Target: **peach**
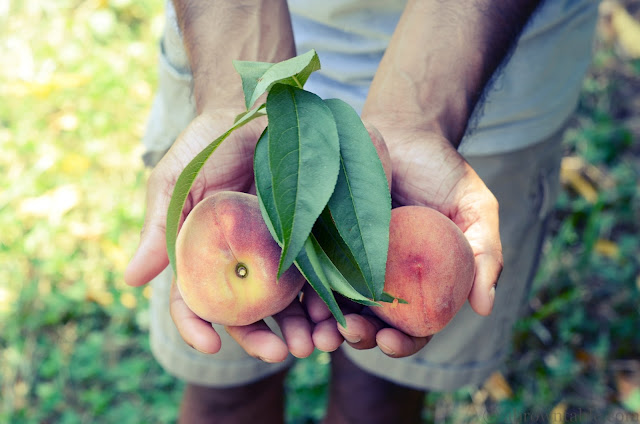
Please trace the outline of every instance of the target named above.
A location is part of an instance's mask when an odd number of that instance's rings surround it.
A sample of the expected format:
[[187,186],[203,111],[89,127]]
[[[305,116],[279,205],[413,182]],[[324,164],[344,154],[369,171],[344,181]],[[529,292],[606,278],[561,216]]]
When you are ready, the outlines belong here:
[[201,201],[187,217],[179,233],[176,244],[176,258],[177,286],[187,306],[197,315],[206,321],[226,325],[247,325],[280,312],[292,302],[299,293],[305,281],[297,269],[293,266],[276,279],[281,249],[271,236],[261,214],[256,195],[227,191],[216,193]]
[[406,300],[408,305],[396,301],[371,308],[376,315],[388,324],[412,336],[423,337],[437,333],[445,327],[467,300],[473,283],[475,270],[474,255],[467,240],[459,228],[448,218],[434,209],[420,206],[404,206],[392,210],[390,229],[390,237],[385,279],[385,291],[394,296]]

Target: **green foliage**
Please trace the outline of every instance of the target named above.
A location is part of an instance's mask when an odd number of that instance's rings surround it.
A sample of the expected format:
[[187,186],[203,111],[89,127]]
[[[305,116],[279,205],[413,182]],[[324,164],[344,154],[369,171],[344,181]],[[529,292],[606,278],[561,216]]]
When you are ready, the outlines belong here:
[[276,84],[282,84],[302,88],[311,74],[320,69],[320,61],[314,49],[310,51],[285,61],[277,63],[272,63],[241,61],[234,61],[234,65],[237,72],[241,75],[246,107],[250,109],[261,95],[267,92]]
[[[153,360],[148,343],[148,291],[124,286],[123,270],[138,241],[144,213],[145,170],[141,166],[139,141],[155,88],[158,29],[162,22],[162,2],[156,0],[92,2],[62,0],[54,2],[9,2],[9,12],[0,11],[0,148],[0,305],[0,423],[174,423],[183,385]],[[625,59],[609,46],[600,46],[592,72],[585,82],[578,113],[566,139],[566,154],[583,159],[585,175],[597,191],[597,200],[591,203],[569,184],[564,186],[550,224],[551,233],[529,303],[529,313],[516,326],[513,351],[504,371],[514,396],[500,401],[489,397],[486,387],[468,387],[452,393],[429,393],[424,422],[452,423],[509,423],[522,416],[546,418],[553,407],[564,400],[571,411],[588,410],[599,416],[638,408],[637,390],[623,401],[618,399],[616,374],[639,357],[639,328],[640,216],[638,126],[639,62]],[[329,375],[328,354],[318,352],[294,365],[287,380],[287,423],[319,423],[324,413]],[[574,422],[617,422],[593,417]]]
[[345,254],[356,258],[355,263],[363,274],[366,289],[360,285],[355,285],[355,289],[360,289],[360,293],[374,299],[380,299],[384,287],[386,260],[389,241],[389,229],[391,214],[389,205],[391,204],[390,192],[384,170],[368,133],[355,110],[339,99],[331,99],[326,101],[334,117],[337,126],[340,142],[340,168],[336,185],[327,206],[336,228],[346,247]]
[[[282,245],[282,227],[278,217],[273,194],[273,181],[270,164],[268,157],[268,130],[266,130],[256,145],[254,157],[254,169],[257,195],[262,214],[274,240]],[[327,305],[337,321],[344,325],[346,322],[337,302],[331,290],[331,286],[317,258],[310,238],[306,239],[304,249],[300,251],[296,259],[295,264],[311,286]]]
[[[175,243],[184,205],[192,184],[208,158],[231,133],[262,113],[265,108],[269,124],[257,144],[254,157],[255,181],[263,218],[273,237],[282,248],[279,266],[279,275],[295,263],[340,324],[347,325],[331,290],[363,305],[380,306],[375,300],[394,301],[393,297],[383,292],[385,268],[388,247],[391,200],[384,170],[367,131],[355,110],[340,100],[324,100],[302,88],[311,73],[321,67],[317,54],[313,51],[275,64],[260,62],[237,61],[233,64],[241,76],[247,111],[236,118],[233,126],[196,156],[179,176],[169,205],[166,240],[169,259],[175,271]],[[268,91],[266,103],[251,109],[255,101]]]
[[302,89],[285,85],[275,85],[267,97],[268,133],[268,157],[273,183],[273,196],[278,218],[281,224],[283,249],[279,267],[279,274],[287,269],[302,248],[316,220],[331,196],[334,189],[339,169],[340,153],[339,141],[335,123],[331,111],[319,97]]

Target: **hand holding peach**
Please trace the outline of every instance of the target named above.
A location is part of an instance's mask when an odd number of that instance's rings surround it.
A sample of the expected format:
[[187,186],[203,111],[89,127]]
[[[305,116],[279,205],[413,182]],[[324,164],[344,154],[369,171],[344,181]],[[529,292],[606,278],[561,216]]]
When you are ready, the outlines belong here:
[[381,307],[372,307],[373,312],[384,321],[409,335],[416,337],[424,337],[437,333],[445,327],[467,300],[473,283],[475,266],[473,252],[463,233],[451,220],[434,209],[420,206],[404,206],[392,210],[389,251],[386,270],[385,290],[392,295],[406,300],[408,304],[396,302],[383,303]]
[[305,280],[295,267],[291,267],[277,280],[276,275],[281,249],[271,236],[262,218],[256,196],[238,192],[218,192],[201,201],[189,214],[179,233],[176,246],[178,287],[187,306],[203,320],[220,324],[237,326],[251,324],[285,309],[299,293]]

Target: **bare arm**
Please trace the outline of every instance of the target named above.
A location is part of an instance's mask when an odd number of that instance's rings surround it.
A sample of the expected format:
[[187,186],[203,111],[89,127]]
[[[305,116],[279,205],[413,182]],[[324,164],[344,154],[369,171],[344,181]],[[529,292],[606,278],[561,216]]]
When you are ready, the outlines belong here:
[[[396,205],[416,204],[433,207],[448,216],[464,233],[473,248],[476,269],[473,286],[469,298],[470,305],[479,315],[489,315],[493,308],[496,284],[503,265],[499,228],[498,202],[477,174],[456,150],[464,134],[472,113],[493,75],[510,51],[523,27],[540,1],[531,0],[409,0],[376,74],[363,110],[363,119],[378,128],[387,143],[392,160],[393,178],[392,196]],[[419,350],[428,342],[428,338],[413,338],[383,324],[369,315],[346,315],[350,334],[341,329],[346,339],[359,341],[350,345],[361,350],[377,346],[389,356],[398,357],[411,355]]]
[[241,82],[232,65],[232,60],[246,60],[272,62],[276,62],[295,56],[295,48],[288,8],[285,0],[243,0],[221,1],[199,0],[173,0],[194,79],[194,93],[198,111],[223,108],[234,105],[243,108]]
[[441,134],[455,146],[459,144],[471,115],[485,87],[516,41],[519,34],[540,1],[536,0],[490,0],[422,1],[410,0],[400,20],[374,79],[364,111],[367,116],[386,115],[393,119],[413,122],[422,129],[435,131]]
[[[198,115],[182,132],[171,148],[154,169],[149,179],[147,189],[147,209],[139,246],[125,273],[125,280],[132,285],[146,284],[169,264],[165,244],[165,226],[167,210],[175,182],[184,168],[196,154],[230,127],[235,116],[244,109],[241,80],[233,68],[232,61],[236,59],[277,62],[296,55],[286,0],[173,0],[194,80],[193,88]],[[200,201],[214,192],[223,190],[248,191],[253,181],[253,150],[264,126],[264,121],[257,120],[236,131],[219,147],[203,167],[192,187],[184,211],[184,216]],[[313,350],[312,325],[297,298],[290,306],[274,317],[282,331],[284,341],[262,321],[244,327],[227,327],[226,331],[250,354],[269,362],[282,362],[289,353],[301,357],[308,356]],[[202,352],[215,353],[221,348],[221,339],[211,324],[200,319],[185,304],[174,283],[171,290],[170,313],[179,332],[187,344]],[[342,340],[338,339],[330,346],[335,349]]]

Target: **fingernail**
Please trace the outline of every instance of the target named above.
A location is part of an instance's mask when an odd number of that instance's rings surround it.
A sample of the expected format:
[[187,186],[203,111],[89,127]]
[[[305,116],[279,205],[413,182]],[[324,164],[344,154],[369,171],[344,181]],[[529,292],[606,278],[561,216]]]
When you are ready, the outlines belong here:
[[346,341],[350,343],[358,343],[361,341],[361,337],[347,332],[345,331],[340,331]]
[[277,363],[277,361],[271,360],[270,359],[258,356],[256,358],[264,362],[269,363]]
[[396,355],[395,351],[394,351],[387,346],[383,344],[378,343],[379,348],[387,355],[390,356],[396,356]]

